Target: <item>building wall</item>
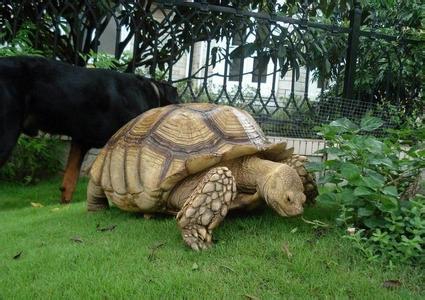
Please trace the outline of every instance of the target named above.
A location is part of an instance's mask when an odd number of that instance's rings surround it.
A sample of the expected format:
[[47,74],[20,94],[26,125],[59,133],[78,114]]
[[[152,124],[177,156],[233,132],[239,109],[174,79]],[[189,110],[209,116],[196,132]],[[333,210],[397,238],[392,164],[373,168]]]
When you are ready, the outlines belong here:
[[115,46],[117,34],[117,27],[116,23],[114,19],[110,19],[112,20],[110,21],[105,29],[104,33],[100,36],[99,41],[99,46],[98,50],[102,52],[105,52],[109,54],[114,55],[115,53]]

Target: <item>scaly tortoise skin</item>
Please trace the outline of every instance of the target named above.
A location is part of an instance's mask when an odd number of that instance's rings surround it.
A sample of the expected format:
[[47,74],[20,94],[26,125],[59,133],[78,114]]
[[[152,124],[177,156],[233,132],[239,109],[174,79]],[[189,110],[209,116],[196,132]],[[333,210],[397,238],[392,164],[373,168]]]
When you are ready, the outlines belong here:
[[233,107],[203,103],[174,105],[153,109],[132,120],[118,131],[101,151],[92,166],[87,194],[88,210],[92,211],[109,208],[108,199],[118,207],[127,211],[141,212],[147,214],[166,213],[175,215],[184,240],[193,250],[206,249],[211,245],[212,231],[223,220],[229,209],[252,209],[265,202],[282,216],[294,216],[302,213],[306,195],[312,199],[317,195],[317,189],[313,178],[304,168],[305,157],[293,155],[293,149],[286,149],[286,143],[270,143],[254,119],[246,112]]

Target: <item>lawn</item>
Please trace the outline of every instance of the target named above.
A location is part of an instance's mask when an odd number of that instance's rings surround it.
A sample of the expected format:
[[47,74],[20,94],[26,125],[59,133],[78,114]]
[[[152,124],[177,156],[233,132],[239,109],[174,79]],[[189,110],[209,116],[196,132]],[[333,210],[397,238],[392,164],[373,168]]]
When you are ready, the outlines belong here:
[[[197,253],[184,246],[172,217],[146,220],[138,215],[123,212],[115,208],[99,213],[87,213],[85,207],[85,191],[87,180],[81,180],[73,203],[65,207],[58,204],[60,178],[30,186],[24,186],[0,183],[0,299],[55,298],[111,299],[115,298],[256,299],[308,298],[382,298],[389,299],[410,298],[425,299],[425,271],[420,267],[396,266],[390,269],[375,263],[370,263],[357,252],[348,240],[342,238],[339,229],[317,230],[299,218],[283,219],[268,209],[249,216],[228,216],[224,222],[215,232],[216,245],[206,252]],[[320,205],[306,209],[304,217],[309,220],[317,219],[330,224],[335,214],[334,208]],[[402,286],[390,289],[383,286],[387,280],[398,280]],[[33,207],[30,202],[39,203],[44,207]]]

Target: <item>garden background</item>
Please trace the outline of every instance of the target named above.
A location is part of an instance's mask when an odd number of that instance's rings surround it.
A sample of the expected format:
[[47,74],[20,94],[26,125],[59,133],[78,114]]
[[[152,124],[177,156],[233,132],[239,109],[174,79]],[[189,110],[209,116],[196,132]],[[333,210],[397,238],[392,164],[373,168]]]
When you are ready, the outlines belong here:
[[425,201],[420,173],[425,165],[424,93],[425,71],[425,5],[420,1],[373,0],[229,1],[9,1],[5,0],[0,6],[0,55],[43,55],[71,63],[138,73],[174,83],[184,102],[211,102],[238,106],[251,112],[267,134],[274,138],[324,139],[328,145],[318,153],[321,160],[310,165],[310,170],[317,172],[320,191],[316,206],[307,208],[303,218],[283,220],[267,210],[248,216],[230,216],[217,231],[215,248],[204,253],[193,253],[182,245],[174,219],[164,218],[148,220],[113,209],[100,214],[88,214],[84,207],[86,180],[80,181],[74,203],[69,206],[58,206],[58,175],[64,150],[62,139],[42,136],[36,139],[21,137],[10,162],[0,170],[0,250],[0,298],[59,297],[117,298],[130,295],[136,297],[225,298],[235,296],[242,298],[354,297],[361,298],[424,298]]

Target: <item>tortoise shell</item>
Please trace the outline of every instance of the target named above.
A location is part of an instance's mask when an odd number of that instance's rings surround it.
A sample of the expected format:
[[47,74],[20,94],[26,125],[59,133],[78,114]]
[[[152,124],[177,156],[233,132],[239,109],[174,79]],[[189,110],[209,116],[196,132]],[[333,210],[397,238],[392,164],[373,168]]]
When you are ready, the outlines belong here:
[[[223,161],[254,154],[259,154],[270,160],[279,161],[291,155],[292,151],[286,149],[286,143],[275,144],[269,142],[261,129],[250,114],[244,111],[233,107],[206,103],[194,103],[190,104],[181,104],[152,109],[135,118],[121,128],[109,141],[99,154],[92,167],[90,174],[93,181],[102,187],[107,195],[112,197],[118,206],[127,210],[136,210],[141,205],[140,201],[147,201],[153,203],[159,200],[166,201],[170,192],[177,183],[188,176],[205,170]],[[154,210],[161,210],[159,205]]]

